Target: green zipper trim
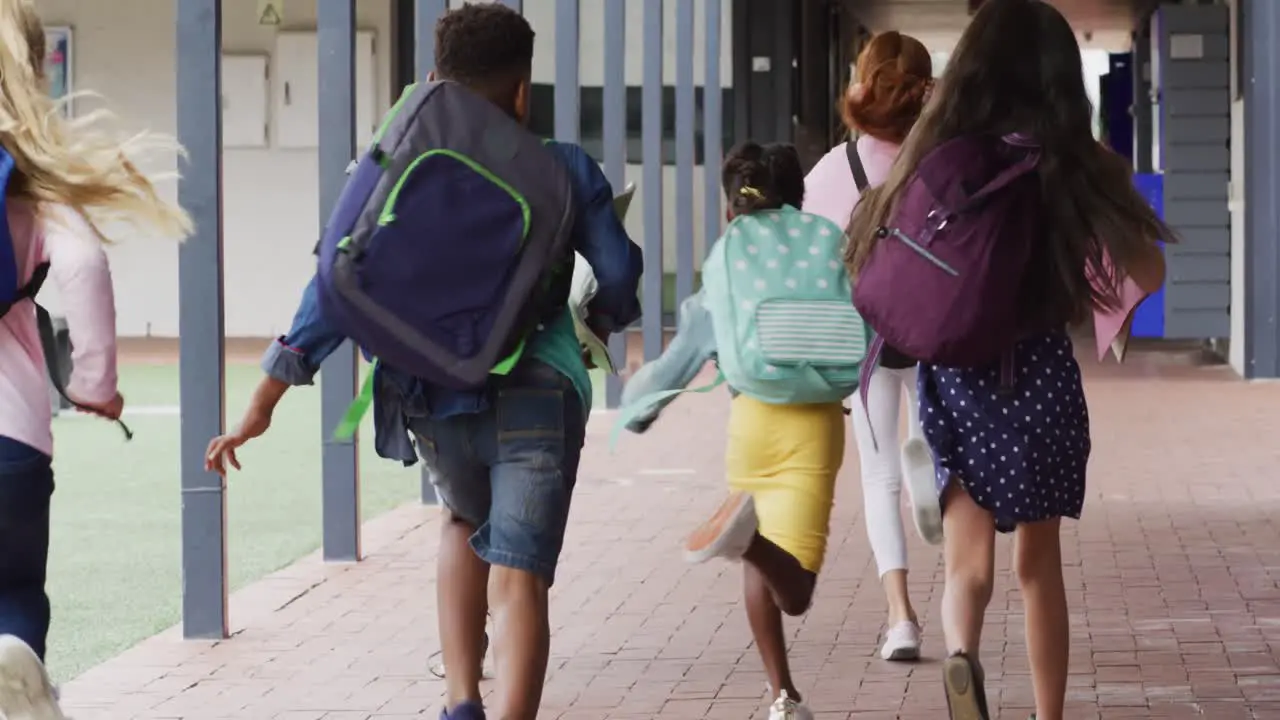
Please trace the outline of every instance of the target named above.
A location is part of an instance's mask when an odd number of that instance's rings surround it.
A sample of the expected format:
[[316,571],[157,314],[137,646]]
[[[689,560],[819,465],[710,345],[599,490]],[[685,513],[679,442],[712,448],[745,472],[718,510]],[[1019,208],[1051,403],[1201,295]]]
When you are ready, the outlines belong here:
[[361,422],[373,403],[374,378],[378,363],[375,358],[361,387],[360,393],[354,398],[334,432],[333,439],[337,441],[348,441],[352,439],[359,428]]
[[458,152],[446,149],[433,149],[422,154],[407,167],[391,190],[378,221],[378,225],[388,225],[397,218],[394,211],[396,202],[406,182],[418,165],[434,155],[447,156],[464,164],[509,194],[521,208],[523,224],[521,242],[527,239],[531,223],[531,210],[526,199],[510,185],[474,160]]
[[515,367],[522,356],[526,345],[526,339],[522,339],[513,352],[492,368],[490,372],[494,375],[504,376],[509,374]]
[[416,90],[418,83],[412,83],[404,88],[400,97],[384,117],[381,124],[373,138],[372,143],[377,144],[388,129],[391,123],[398,114],[409,97]]

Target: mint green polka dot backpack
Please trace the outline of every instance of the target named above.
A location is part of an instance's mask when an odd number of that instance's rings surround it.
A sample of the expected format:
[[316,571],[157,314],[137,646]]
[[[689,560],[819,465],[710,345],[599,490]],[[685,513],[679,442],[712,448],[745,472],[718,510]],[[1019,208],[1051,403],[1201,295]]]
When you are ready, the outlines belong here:
[[719,369],[724,380],[738,392],[772,404],[798,404],[842,401],[857,391],[860,370],[870,343],[870,332],[852,304],[850,282],[842,261],[843,230],[827,219],[789,207],[774,211],[763,211],[735,218],[709,253],[702,270],[705,304],[714,321]]

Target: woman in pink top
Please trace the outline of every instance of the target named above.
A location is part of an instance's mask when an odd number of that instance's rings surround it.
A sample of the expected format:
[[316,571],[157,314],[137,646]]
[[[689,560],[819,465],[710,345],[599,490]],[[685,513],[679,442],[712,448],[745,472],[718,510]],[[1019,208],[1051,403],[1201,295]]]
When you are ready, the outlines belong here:
[[[172,236],[185,236],[191,224],[184,212],[160,199],[151,183],[125,157],[144,150],[177,148],[172,142],[142,134],[123,142],[99,129],[102,113],[67,122],[49,95],[44,73],[45,34],[31,0],[0,0],[0,145],[16,166],[4,191],[12,248],[0,250],[16,260],[18,284],[26,287],[46,264],[49,280],[59,288],[74,350],[74,370],[66,391],[86,411],[117,420],[124,406],[116,384],[115,315],[103,226],[122,223]],[[0,309],[0,717],[29,720],[63,718],[42,663],[51,610],[45,588],[50,521],[50,501],[53,490],[51,408],[34,302],[25,298]]]
[[[917,416],[916,362],[886,348],[881,365],[871,377],[866,412],[856,403],[852,417],[859,450],[867,532],[888,602],[888,625],[880,656],[893,661],[917,660],[920,655],[921,634],[917,616],[908,596],[906,537],[900,511],[905,462],[932,464]],[[920,115],[933,83],[931,55],[920,41],[893,31],[876,35],[861,52],[855,68],[855,77],[844,99],[841,113],[850,131],[860,135],[855,144],[842,143],[823,157],[807,175],[804,210],[819,214],[842,226],[847,225],[865,184],[879,185],[889,172],[901,144]],[[933,485],[917,488],[907,486],[917,528],[925,539],[935,543],[941,540],[941,512]],[[899,454],[900,408],[904,389],[907,397],[908,442]]]

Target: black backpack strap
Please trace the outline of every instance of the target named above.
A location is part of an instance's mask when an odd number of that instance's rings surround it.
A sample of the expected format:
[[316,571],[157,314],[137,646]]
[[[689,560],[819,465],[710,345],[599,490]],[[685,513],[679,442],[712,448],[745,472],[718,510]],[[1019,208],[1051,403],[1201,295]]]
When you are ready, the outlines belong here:
[[[46,262],[36,267],[29,282],[18,292],[18,299],[31,299],[36,308],[38,329],[42,349],[45,357],[46,369],[55,390],[64,401],[83,411],[93,413],[93,409],[80,404],[68,396],[58,362],[58,348],[52,318],[46,309],[34,301],[35,297],[47,278],[50,265]],[[121,427],[127,440],[132,440],[133,434],[130,428],[117,417],[114,422]]]
[[856,140],[850,139],[846,144],[846,153],[848,160],[849,166],[851,170],[859,193],[864,193],[869,185],[869,183],[864,166],[858,153]]

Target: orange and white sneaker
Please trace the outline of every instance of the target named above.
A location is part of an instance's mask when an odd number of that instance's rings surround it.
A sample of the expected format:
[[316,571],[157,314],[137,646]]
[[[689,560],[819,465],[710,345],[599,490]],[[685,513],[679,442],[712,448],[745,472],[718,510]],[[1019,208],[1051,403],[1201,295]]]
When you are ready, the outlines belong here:
[[752,496],[746,492],[736,491],[731,493],[713,516],[690,535],[685,544],[684,558],[691,563],[702,563],[714,558],[738,560],[745,554],[755,536],[758,526],[758,521]]
[[12,635],[1,635],[0,640],[0,718],[7,720],[68,720],[59,707],[56,691],[43,664],[31,647],[22,640]]

